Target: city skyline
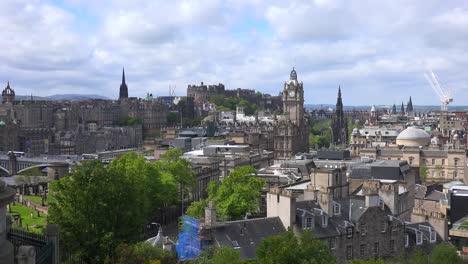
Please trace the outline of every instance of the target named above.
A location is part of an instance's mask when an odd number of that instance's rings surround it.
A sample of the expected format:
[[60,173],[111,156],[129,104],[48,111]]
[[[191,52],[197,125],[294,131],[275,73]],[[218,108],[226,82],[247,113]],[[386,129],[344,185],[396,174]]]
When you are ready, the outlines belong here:
[[228,90],[240,87],[277,95],[293,66],[297,69],[299,82],[303,80],[306,104],[334,104],[338,87],[341,84],[344,105],[400,104],[412,95],[415,105],[438,105],[439,101],[422,74],[429,66],[438,74],[442,83],[453,89],[454,105],[462,105],[468,94],[465,88],[463,70],[468,64],[468,58],[463,50],[468,37],[468,5],[460,1],[441,3],[430,1],[363,3],[357,5],[343,1],[301,1],[284,3],[280,1],[215,1],[156,3],[152,1],[119,1],[92,3],[88,1],[71,0],[67,1],[3,1],[0,5],[0,26],[6,32],[0,55],[4,63],[0,70],[0,80],[5,84],[8,80],[17,94],[38,96],[73,93],[102,95],[114,99],[118,97],[122,66],[125,67],[129,96],[144,97],[148,91],[156,96],[169,95],[169,85],[176,88],[176,94],[185,95],[187,84],[212,84],[223,83]]

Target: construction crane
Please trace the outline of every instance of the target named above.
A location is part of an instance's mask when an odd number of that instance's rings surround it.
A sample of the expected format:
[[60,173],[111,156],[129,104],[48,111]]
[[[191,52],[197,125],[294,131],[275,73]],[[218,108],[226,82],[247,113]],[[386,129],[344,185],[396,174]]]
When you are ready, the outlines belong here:
[[443,90],[440,85],[438,79],[432,70],[428,70],[424,75],[426,79],[427,80],[434,91],[440,99],[441,105],[441,111],[448,111],[448,106],[452,101],[453,103],[453,99],[451,95],[451,91],[449,89]]

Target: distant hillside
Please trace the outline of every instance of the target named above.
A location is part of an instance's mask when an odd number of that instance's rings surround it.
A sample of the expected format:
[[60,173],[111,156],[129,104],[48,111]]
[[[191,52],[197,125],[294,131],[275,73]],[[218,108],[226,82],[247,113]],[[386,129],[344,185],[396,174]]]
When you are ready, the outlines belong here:
[[[47,97],[33,96],[34,101],[35,100],[61,100],[80,101],[94,99],[103,99],[108,100],[110,99],[104,96],[98,95],[91,94],[93,95],[81,94],[55,94],[57,95],[45,96]],[[30,100],[32,96],[21,95],[17,95],[15,100]]]

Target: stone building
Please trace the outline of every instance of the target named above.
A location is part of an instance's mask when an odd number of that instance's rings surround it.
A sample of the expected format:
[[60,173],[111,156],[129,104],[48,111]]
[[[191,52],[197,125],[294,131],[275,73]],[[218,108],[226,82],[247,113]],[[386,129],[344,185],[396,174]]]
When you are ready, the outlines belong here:
[[428,170],[427,175],[423,176],[424,180],[428,182],[445,182],[455,180],[464,180],[466,167],[465,158],[465,148],[461,139],[455,134],[447,144],[442,144],[440,140],[435,137],[431,139],[429,135],[424,130],[413,127],[408,127],[398,135],[395,145],[380,147],[381,146],[366,148],[360,150],[360,156],[373,159],[394,160],[406,160],[411,167],[417,169],[422,166],[426,166]]
[[280,160],[284,160],[292,157],[297,153],[302,153],[309,152],[309,142],[308,138],[309,132],[309,120],[304,108],[304,96],[303,83],[298,81],[295,69],[290,72],[290,80],[284,83],[284,87],[281,93],[283,108],[283,115],[272,114],[268,112],[258,112],[253,116],[249,116],[245,115],[242,107],[237,107],[236,114],[221,113],[220,117],[216,118],[218,126],[226,130],[227,138],[234,140],[236,142],[244,142],[248,144],[253,148],[270,150],[274,151],[275,159]]
[[411,216],[411,222],[419,222],[426,221],[430,223],[438,234],[443,240],[447,240],[449,231],[448,230],[448,223],[447,210],[449,206],[448,201],[448,195],[440,190],[439,191],[435,185],[430,186],[426,186],[417,184],[416,186],[414,207]]
[[[167,117],[167,106],[157,100],[146,100],[128,97],[128,89],[123,71],[122,78],[122,83],[120,87],[119,100],[104,100],[100,99],[81,101],[66,101],[36,100],[32,97],[28,100],[15,101],[15,92],[8,83],[6,88],[2,92],[3,99],[0,108],[0,151],[16,150],[35,155],[44,153],[69,155],[87,153],[94,151],[101,151],[137,147],[141,145],[144,138],[159,136],[161,129],[165,129]],[[128,118],[132,118],[135,122],[131,124],[124,123]]]
[[284,115],[279,118],[274,127],[274,150],[276,159],[286,159],[295,155],[296,153],[309,151],[309,142],[308,138],[309,132],[309,121],[304,109],[304,96],[303,83],[298,81],[297,74],[294,67],[290,74],[290,78],[289,82],[285,82],[282,94],[283,106],[283,111]]

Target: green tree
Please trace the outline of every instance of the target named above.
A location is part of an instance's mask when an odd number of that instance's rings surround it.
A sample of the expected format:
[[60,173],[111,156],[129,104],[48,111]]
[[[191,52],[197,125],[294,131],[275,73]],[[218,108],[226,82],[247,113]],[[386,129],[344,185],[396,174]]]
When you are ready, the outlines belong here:
[[60,225],[64,248],[71,253],[89,263],[102,263],[106,256],[112,256],[114,250],[118,244],[141,239],[142,227],[153,210],[163,204],[165,198],[163,192],[165,187],[161,180],[156,164],[146,162],[144,158],[133,153],[129,153],[111,162],[107,168],[99,161],[90,161],[74,167],[71,175],[51,183],[49,199],[49,221]]
[[261,241],[257,249],[257,257],[258,263],[272,264],[283,263],[288,263],[292,264],[301,263],[312,263],[317,264],[324,263],[336,263],[336,259],[331,254],[326,244],[318,240],[312,233],[313,232],[307,230],[302,233],[299,239],[290,231],[280,235],[266,238]]
[[428,256],[423,254],[422,250],[418,249],[415,249],[412,254],[407,263],[416,264],[427,264],[428,262]]
[[[353,260],[346,263],[350,264],[383,264],[387,263],[382,259],[378,258],[377,259],[371,258],[372,259],[360,260]],[[389,263],[395,264],[397,264],[390,261]]]
[[133,117],[127,116],[128,117],[124,117],[119,120],[118,125],[123,126],[133,126],[139,124],[141,124],[141,121],[138,119]]
[[185,213],[187,215],[195,218],[200,219],[204,216],[205,208],[206,207],[208,206],[207,200],[202,200],[198,201],[192,202]]
[[45,174],[46,173],[42,172],[40,168],[36,167],[23,171],[17,175],[28,176],[44,176]]
[[420,166],[419,170],[419,174],[421,182],[424,183],[426,182],[428,173],[428,167],[424,165]]
[[183,153],[181,149],[172,149],[161,155],[161,159],[155,163],[156,165],[162,175],[162,179],[166,186],[165,194],[168,198],[167,202],[170,204],[180,200],[182,197],[185,199],[187,195],[192,189],[195,185],[195,174],[193,170],[189,161],[181,157]]
[[226,217],[230,220],[235,220],[242,219],[246,213],[256,210],[258,208],[259,200],[263,186],[265,185],[265,181],[256,177],[257,171],[253,166],[242,166],[237,168],[220,182],[211,182],[208,187],[208,200],[215,200],[215,205],[218,213]]
[[241,264],[246,262],[241,259],[239,251],[228,247],[219,247],[211,246],[206,248],[201,252],[200,256],[196,259],[188,261],[189,264],[232,264]]
[[174,112],[169,112],[167,115],[167,121],[168,125],[173,125],[177,124],[178,120],[178,115],[179,117],[178,113]]
[[461,263],[463,262],[459,255],[458,256],[457,251],[454,246],[447,243],[443,243],[435,247],[431,252],[429,256],[429,263],[432,264],[442,264],[449,263],[454,264]]

